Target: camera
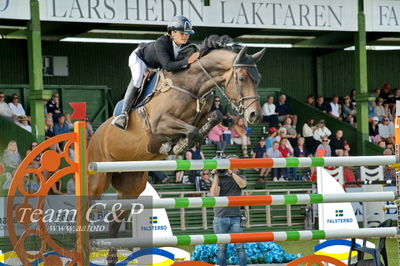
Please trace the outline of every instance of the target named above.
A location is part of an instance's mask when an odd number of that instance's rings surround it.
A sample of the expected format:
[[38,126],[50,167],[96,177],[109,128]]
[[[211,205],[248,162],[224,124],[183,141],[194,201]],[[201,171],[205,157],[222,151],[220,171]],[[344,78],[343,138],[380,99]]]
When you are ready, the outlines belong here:
[[226,169],[217,169],[217,171],[216,171],[219,176],[226,175],[228,175],[228,170]]

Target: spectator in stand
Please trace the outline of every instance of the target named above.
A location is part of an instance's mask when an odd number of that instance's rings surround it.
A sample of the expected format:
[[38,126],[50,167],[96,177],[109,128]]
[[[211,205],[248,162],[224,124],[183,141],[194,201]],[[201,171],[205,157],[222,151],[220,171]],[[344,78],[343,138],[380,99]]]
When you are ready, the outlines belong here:
[[29,132],[32,132],[32,129],[28,122],[29,122],[29,118],[25,115],[20,115],[22,116],[18,116],[18,122],[16,122],[17,125]]
[[207,191],[206,196],[210,196],[210,191],[212,184],[212,182],[210,178],[210,174],[208,170],[202,170],[201,175],[201,177],[199,181],[199,187],[198,191]]
[[[297,145],[294,149],[294,156],[297,157],[311,157],[311,155],[308,151],[305,145],[305,141],[304,137],[300,137],[299,139],[298,137]],[[296,180],[301,180],[301,178],[300,176],[296,176]]]
[[311,155],[308,151],[305,145],[305,138],[303,137],[299,137],[297,143],[296,147],[294,149],[294,156],[297,157],[310,157]]
[[86,129],[87,145],[88,145],[91,139],[94,134],[94,131],[91,123],[88,117],[85,118],[86,124],[86,128],[88,129]]
[[62,107],[60,104],[59,98],[59,94],[57,93],[53,93],[51,99],[48,101],[47,106],[47,112],[52,114],[52,115],[54,122],[57,122],[58,117],[63,114]]
[[224,131],[228,130],[228,128],[222,125],[222,122],[212,128],[208,134],[208,138],[211,142],[212,144],[216,144],[217,148],[217,151],[219,151],[223,153],[225,149],[226,143],[223,138],[223,135]]
[[315,106],[315,99],[313,95],[308,95],[306,100],[306,104],[313,106]]
[[381,149],[386,149],[386,143],[382,140],[378,143],[378,147],[383,148]]
[[328,108],[325,102],[324,103],[324,98],[323,96],[319,96],[318,95],[317,100],[315,104],[315,107],[319,109],[323,112],[327,113],[328,112]]
[[374,89],[374,93],[373,91],[375,98],[376,99],[380,97],[381,89],[379,88]]
[[329,144],[329,140],[327,136],[322,136],[321,139],[321,143],[317,148],[315,156],[318,157],[330,157],[332,153],[331,154],[331,149]]
[[17,115],[14,115],[11,110],[9,105],[5,102],[5,94],[2,92],[0,92],[0,116],[2,116],[8,119],[9,120],[14,121],[17,119]]
[[[47,116],[45,119],[45,138],[46,140],[50,138],[55,136],[53,122],[53,120],[51,116]],[[61,150],[58,143],[57,143],[53,145],[52,144],[51,149],[56,151],[58,152],[61,152]]]
[[395,150],[394,145],[392,143],[388,143],[386,146],[386,149],[388,149],[392,151],[392,154],[394,154]]
[[21,162],[21,157],[18,151],[18,149],[16,141],[11,140],[8,144],[7,149],[4,151],[2,159],[5,168],[4,172],[9,173],[13,176],[16,170]]
[[227,105],[223,106],[221,102],[221,98],[219,96],[215,96],[214,99],[213,104],[211,108],[211,111],[219,110],[223,115],[223,121],[222,121],[224,126],[229,127],[233,124],[233,120],[234,116],[231,115],[228,109],[228,107]]
[[25,111],[21,104],[18,102],[19,98],[17,94],[13,94],[11,98],[12,100],[13,101],[8,104],[10,108],[13,115],[18,116],[26,115]]
[[296,130],[293,125],[292,123],[292,119],[289,117],[288,117],[284,120],[284,124],[283,126],[286,130],[286,137],[290,143],[292,147],[295,147],[297,144],[297,134]]
[[394,144],[395,143],[394,138],[394,126],[392,122],[391,121],[390,122],[388,117],[384,117],[382,122],[383,123],[379,124],[379,135],[382,140],[386,143],[390,143]]
[[69,130],[72,130],[73,128],[73,124],[70,117],[71,117],[70,113],[65,113],[65,124],[67,124],[69,128]]
[[272,126],[275,127],[280,126],[280,123],[278,117],[279,113],[277,112],[276,111],[276,107],[273,102],[274,102],[274,98],[271,94],[270,96],[268,96],[266,101],[263,105],[262,107],[263,111],[263,122],[267,122],[268,123]]
[[379,134],[379,127],[378,122],[379,124],[379,118],[377,117],[373,117],[371,122],[369,125],[369,133],[370,141],[373,143],[379,143],[381,140]]
[[157,181],[163,183],[167,183],[169,179],[169,177],[162,171],[149,171],[148,173],[152,178],[154,183],[157,179]]
[[276,141],[276,137],[278,133],[276,128],[275,127],[271,127],[270,129],[269,127],[269,132],[268,136],[266,140],[266,149],[268,149],[272,147],[274,142]]
[[349,156],[348,150],[345,147],[345,142],[342,138],[343,134],[343,131],[341,130],[337,130],[335,136],[332,137],[329,144],[331,148],[332,154],[332,156]]
[[[395,181],[396,179],[396,170],[392,167],[388,166],[384,166],[384,180],[387,181]],[[393,155],[393,152],[389,149],[385,149],[383,153],[384,156],[389,156]]]
[[390,84],[386,83],[383,86],[383,88],[380,93],[379,97],[383,99],[384,103],[385,104],[389,104],[391,95],[391,88]]
[[381,122],[383,119],[383,118],[387,116],[387,111],[383,105],[384,101],[383,99],[379,97],[376,102],[377,106],[376,104],[374,111],[376,117],[377,116]]
[[[38,169],[40,165],[40,160],[42,153],[39,153],[31,162],[29,166],[29,168]],[[30,149],[27,150],[25,156],[26,157],[32,150],[38,146],[38,142],[34,141],[31,144]]]
[[65,116],[64,114],[60,114],[57,119],[58,122],[54,125],[54,133],[55,135],[59,135],[64,133],[68,133],[70,129],[69,130],[69,126],[65,123]]
[[356,111],[351,101],[351,99],[349,96],[345,96],[343,99],[343,119],[345,122],[349,122],[350,121],[349,117],[353,117],[353,119],[356,115]]
[[369,122],[371,122],[373,117],[377,116],[375,114],[375,112],[376,102],[374,101],[370,101],[368,105],[368,118]]
[[[281,152],[279,150],[279,142],[277,141],[275,141],[272,147],[268,149],[267,150],[266,154],[268,158],[281,158],[282,156]],[[280,171],[278,168],[272,168],[273,181],[278,181],[278,179]]]
[[[282,168],[281,171],[280,181],[291,180],[295,180],[297,177],[297,169],[295,168]],[[293,151],[290,151],[287,145],[290,142],[286,139],[288,138],[282,138],[280,141],[278,150],[280,151],[281,155],[282,158],[293,157]],[[291,177],[291,173],[292,171],[292,175]]]
[[[266,142],[264,138],[261,138],[255,146],[253,150],[252,158],[265,158],[266,156]],[[269,173],[270,172],[270,168],[260,168],[262,169],[256,168],[255,171],[258,172],[259,172],[259,178],[258,182],[266,182],[266,177]]]
[[331,100],[330,104],[328,106],[328,114],[337,119],[342,120],[342,111],[341,106],[338,102],[339,100],[338,96],[334,95]]
[[395,88],[394,91],[393,95],[390,99],[390,106],[389,106],[392,111],[392,117],[396,117],[396,113],[395,115],[396,109],[396,101],[400,101],[400,90],[399,88]]
[[356,106],[356,93],[357,93],[355,89],[352,89],[350,93],[350,97],[353,108],[357,107]]
[[297,115],[291,113],[289,107],[286,102],[286,95],[283,94],[279,96],[278,102],[276,105],[276,111],[279,115],[278,116],[279,121],[282,122],[288,117],[292,119],[293,123],[293,127],[295,128],[297,124]]
[[244,118],[237,118],[235,122],[231,129],[232,139],[236,145],[237,144],[238,144],[242,146],[243,157],[249,157],[247,150],[248,145],[250,145],[250,139],[247,135],[247,132]]
[[[176,176],[175,182],[178,183],[182,183],[183,175],[184,175],[184,171],[180,171],[182,170],[178,171],[175,171],[175,178]],[[175,161],[178,160],[182,160],[183,158],[183,156],[181,155],[170,155],[165,159],[167,160],[171,160]]]
[[305,140],[305,145],[308,151],[313,154],[315,153],[315,149],[317,146],[313,137],[314,136],[314,132],[316,129],[315,123],[315,119],[310,117],[309,117],[304,125],[303,124],[302,134]]
[[314,140],[316,140],[319,144],[321,141],[322,137],[328,137],[332,134],[330,130],[325,126],[325,122],[324,120],[320,120],[317,125],[316,130],[314,132],[314,136],[313,134]]
[[51,117],[46,117],[45,120],[45,139],[48,139],[55,136],[54,129],[54,125],[53,121]]
[[[275,139],[279,142],[280,142],[282,138],[286,138],[287,134],[286,128],[283,127],[279,128],[278,133],[278,134]],[[286,146],[288,147],[291,152],[292,154],[294,150],[290,142],[288,141],[287,140]]]
[[[205,160],[205,157],[203,153],[200,148],[200,144],[198,143],[191,148],[185,153],[185,159],[188,160]],[[196,176],[199,176],[200,172],[199,170],[192,170],[194,171],[190,171],[189,178],[189,180],[191,183],[195,183]]]

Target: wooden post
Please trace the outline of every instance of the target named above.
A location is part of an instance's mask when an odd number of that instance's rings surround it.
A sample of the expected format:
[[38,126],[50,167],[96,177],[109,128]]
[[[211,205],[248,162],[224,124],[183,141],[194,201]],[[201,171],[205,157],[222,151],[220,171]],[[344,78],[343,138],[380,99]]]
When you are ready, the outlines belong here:
[[75,174],[76,194],[76,209],[77,207],[76,224],[77,233],[76,242],[77,240],[76,246],[77,250],[81,256],[78,261],[78,264],[84,266],[90,264],[90,252],[89,229],[89,222],[86,218],[86,214],[88,210],[88,187],[87,164],[86,141],[86,123],[81,121],[79,122],[75,122],[74,127],[74,131],[77,136],[77,140],[75,143],[75,162],[78,166]]

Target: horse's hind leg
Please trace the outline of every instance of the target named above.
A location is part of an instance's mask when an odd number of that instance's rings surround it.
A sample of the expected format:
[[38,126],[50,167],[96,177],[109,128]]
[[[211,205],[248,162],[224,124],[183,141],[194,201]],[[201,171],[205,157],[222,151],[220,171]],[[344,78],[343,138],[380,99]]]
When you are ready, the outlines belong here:
[[[147,180],[147,172],[127,172],[123,173],[114,173],[112,176],[111,183],[113,187],[117,190],[118,195],[118,199],[134,199],[138,197],[144,190],[146,186]],[[115,217],[111,215],[112,219],[109,225],[109,238],[117,238],[119,230],[123,220],[129,216],[130,212],[128,209],[124,211],[116,212]],[[107,261],[108,265],[114,265],[118,262],[117,253],[117,249],[113,247],[110,247],[108,256],[107,257]]]

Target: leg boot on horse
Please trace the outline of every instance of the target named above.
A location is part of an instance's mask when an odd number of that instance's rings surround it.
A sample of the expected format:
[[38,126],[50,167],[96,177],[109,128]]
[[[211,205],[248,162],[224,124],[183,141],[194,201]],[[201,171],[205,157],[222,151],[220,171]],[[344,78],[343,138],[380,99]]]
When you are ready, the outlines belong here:
[[[213,111],[210,115],[206,117],[207,121],[200,129],[198,132],[201,140],[205,137],[214,126],[221,122],[223,118],[223,114],[218,110],[214,111]],[[198,142],[197,139],[190,138],[190,136],[188,136],[188,137],[180,139],[173,148],[173,154],[178,155],[176,154],[180,154],[186,150],[191,147],[197,142]]]
[[140,89],[134,86],[132,80],[129,85],[125,94],[123,103],[122,112],[121,114],[114,118],[111,124],[123,130],[126,130],[128,125],[129,117],[129,113],[131,109],[134,104],[137,92]]

